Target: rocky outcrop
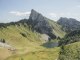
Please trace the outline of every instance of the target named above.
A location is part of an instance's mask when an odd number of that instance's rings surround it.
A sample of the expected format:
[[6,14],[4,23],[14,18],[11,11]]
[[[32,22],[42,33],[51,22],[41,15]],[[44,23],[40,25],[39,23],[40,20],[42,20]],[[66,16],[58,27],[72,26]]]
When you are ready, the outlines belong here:
[[48,19],[39,13],[32,9],[31,12],[28,22],[28,24],[32,26],[32,30],[34,31],[34,30],[40,33],[49,35],[51,38],[56,38],[56,37],[52,32],[52,27],[49,25],[48,20],[50,19]]
[[11,46],[6,43],[4,43],[0,42],[0,47],[9,48],[11,48]]
[[75,19],[71,18],[65,18],[61,17],[57,22],[58,24],[62,25],[62,29],[67,32],[68,32],[76,30],[80,30],[80,22]]

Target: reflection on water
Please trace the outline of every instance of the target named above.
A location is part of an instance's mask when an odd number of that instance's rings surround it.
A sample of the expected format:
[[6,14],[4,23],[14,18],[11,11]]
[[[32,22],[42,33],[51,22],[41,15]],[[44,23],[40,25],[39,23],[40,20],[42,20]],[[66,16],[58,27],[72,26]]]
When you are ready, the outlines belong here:
[[56,47],[58,46],[58,42],[47,42],[42,45],[43,46],[47,48],[51,48]]

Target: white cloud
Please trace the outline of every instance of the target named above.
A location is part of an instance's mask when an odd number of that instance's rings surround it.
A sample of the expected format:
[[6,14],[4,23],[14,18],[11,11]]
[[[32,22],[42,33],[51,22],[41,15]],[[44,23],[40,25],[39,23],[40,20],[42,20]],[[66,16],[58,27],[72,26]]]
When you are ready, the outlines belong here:
[[79,20],[79,18],[80,14],[76,13],[66,12],[62,12],[60,13],[49,13],[48,16],[49,18],[56,21],[61,17],[74,18],[78,20]]
[[25,16],[30,15],[30,12],[24,12],[16,11],[12,11],[8,13],[18,16]]
[[52,13],[48,13],[48,16],[47,17],[55,21],[57,21],[58,17],[58,14],[53,12]]
[[50,13],[48,14],[52,17],[57,17],[57,14],[55,13]]

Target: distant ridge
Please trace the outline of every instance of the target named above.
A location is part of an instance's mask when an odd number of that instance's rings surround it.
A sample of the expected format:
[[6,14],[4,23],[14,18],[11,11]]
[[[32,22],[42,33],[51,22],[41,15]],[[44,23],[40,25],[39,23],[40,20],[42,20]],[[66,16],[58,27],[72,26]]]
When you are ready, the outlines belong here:
[[68,18],[62,17],[56,22],[59,24],[63,27],[62,29],[67,32],[73,31],[76,30],[80,30],[80,22],[75,19],[71,18]]

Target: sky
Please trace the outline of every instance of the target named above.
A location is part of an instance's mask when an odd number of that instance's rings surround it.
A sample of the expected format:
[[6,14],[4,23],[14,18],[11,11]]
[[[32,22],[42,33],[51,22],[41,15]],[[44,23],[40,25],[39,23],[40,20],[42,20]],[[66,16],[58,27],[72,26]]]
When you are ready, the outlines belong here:
[[0,23],[7,22],[18,21],[22,19],[27,18],[28,19],[31,12],[31,9],[33,9],[40,13],[44,16],[52,20],[56,21],[61,17],[74,18],[78,20],[79,22],[80,20],[80,0],[0,0]]

